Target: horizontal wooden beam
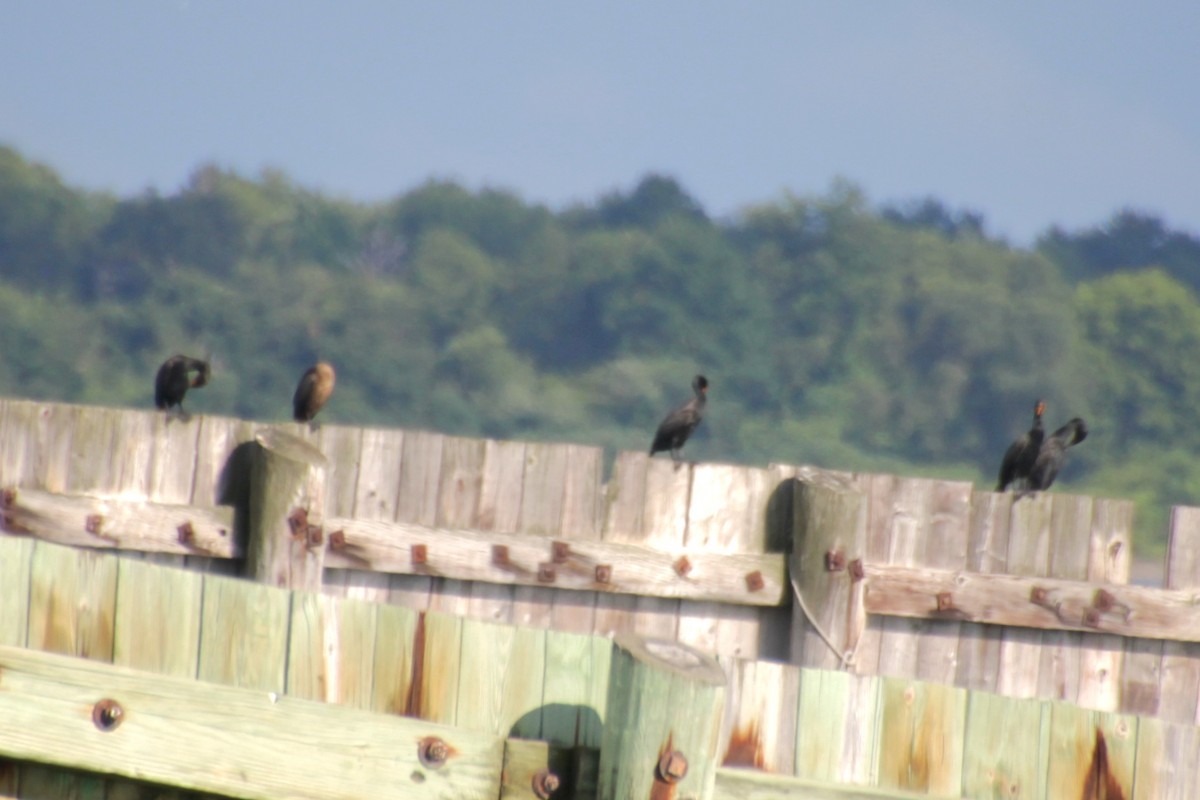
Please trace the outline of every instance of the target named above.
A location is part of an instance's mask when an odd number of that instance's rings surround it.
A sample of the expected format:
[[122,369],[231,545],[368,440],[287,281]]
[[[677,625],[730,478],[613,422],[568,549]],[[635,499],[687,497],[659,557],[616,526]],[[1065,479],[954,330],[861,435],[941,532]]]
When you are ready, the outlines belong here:
[[954,620],[1045,629],[1102,632],[1137,638],[1200,642],[1200,592],[1000,574],[972,573],[868,563],[865,567],[865,607],[868,613],[892,616]]
[[135,498],[59,494],[25,488],[0,490],[0,531],[14,535],[29,535],[43,540],[72,546],[228,558],[238,558],[242,555],[233,531],[234,508],[226,506],[203,507],[155,503]]
[[929,795],[898,790],[833,783],[742,769],[718,768],[716,772],[715,790],[713,796],[715,800],[927,800]]
[[[122,776],[186,789],[249,798],[474,798],[494,800],[499,794],[505,740],[499,736],[258,691],[161,676],[101,663],[9,647],[0,648],[0,755],[14,760],[43,762],[85,771]],[[106,699],[117,705],[99,706]]]
[[786,569],[785,554],[723,554],[682,549],[670,552],[639,546],[591,540],[557,540],[551,537],[426,527],[418,524],[329,518],[325,526],[329,543],[325,566],[404,574],[428,575],[463,580],[699,600],[759,606],[777,606],[785,601]]

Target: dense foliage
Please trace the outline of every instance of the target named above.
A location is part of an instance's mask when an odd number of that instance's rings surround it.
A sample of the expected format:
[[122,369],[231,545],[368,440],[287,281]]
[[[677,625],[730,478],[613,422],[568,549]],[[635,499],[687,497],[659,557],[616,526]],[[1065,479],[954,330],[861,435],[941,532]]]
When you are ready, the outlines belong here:
[[688,397],[691,375],[702,370],[712,381],[708,418],[685,452],[693,458],[764,463],[778,461],[970,478],[990,488],[1004,447],[1028,425],[1034,399],[1046,398],[1050,429],[1076,414],[1087,418],[1092,433],[1055,487],[1138,499],[1143,545],[1161,542],[1168,503],[1192,503],[1200,475],[1200,368],[1189,359],[1200,344],[1200,241],[1128,210],[1089,231],[1050,230],[1032,250],[989,237],[980,214],[950,211],[933,199],[875,210],[857,188],[840,182],[819,198],[784,197],[717,222],[672,178],[650,175],[631,190],[556,212],[508,193],[433,182],[380,204],[358,204],[308,191],[275,172],[252,179],[205,166],[177,194],[119,198],[70,188],[52,171],[0,147],[0,394],[147,407],[155,367],[175,351],[213,359],[213,383],[188,397],[189,408],[261,419],[286,419],[296,378],[319,356],[338,367],[338,391],[323,417],[342,422],[428,427],[452,433],[565,440],[641,450],[665,410]]

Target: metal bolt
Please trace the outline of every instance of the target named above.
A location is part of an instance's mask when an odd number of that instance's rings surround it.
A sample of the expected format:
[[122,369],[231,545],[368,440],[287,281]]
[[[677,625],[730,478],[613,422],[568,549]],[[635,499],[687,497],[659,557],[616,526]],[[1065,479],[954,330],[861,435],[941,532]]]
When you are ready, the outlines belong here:
[[839,550],[829,550],[825,555],[825,567],[826,571],[831,572],[841,571],[845,569],[846,565],[846,561],[844,553]]
[[681,577],[686,577],[692,569],[692,565],[687,556],[681,556],[673,565],[674,571]]
[[762,590],[765,584],[761,571],[755,571],[745,575],[745,580],[748,591],[752,593]]
[[547,769],[543,768],[534,775],[532,781],[532,789],[535,795],[541,800],[549,800],[557,792],[561,785],[561,781],[557,775]]
[[105,698],[94,704],[92,716],[93,722],[98,729],[104,732],[110,732],[120,725],[123,715],[123,708],[114,700]]
[[426,564],[428,555],[426,545],[422,544],[416,544],[411,547],[411,561],[414,566],[421,566]]
[[444,765],[449,755],[449,748],[445,741],[438,737],[424,737],[419,743],[418,752],[419,761],[427,768],[436,769]]
[[492,546],[492,565],[500,567],[507,567],[509,564],[509,551],[507,545],[498,545]]
[[936,603],[937,611],[942,612],[949,611],[954,609],[954,605],[952,593],[944,591],[936,594]]
[[287,519],[293,538],[305,538],[307,532],[308,522],[308,513],[306,509],[296,507]]
[[1048,591],[1044,588],[1039,586],[1035,586],[1031,589],[1030,596],[1030,601],[1038,605],[1046,605],[1048,601]]
[[1094,608],[1088,608],[1083,615],[1083,624],[1089,627],[1099,627],[1101,620],[1101,612]]
[[595,581],[600,584],[608,584],[611,582],[612,574],[612,569],[611,565],[603,564],[595,566]]
[[87,516],[85,523],[85,529],[87,533],[94,535],[99,535],[103,522],[103,516],[98,514],[92,514]]
[[177,527],[177,536],[178,542],[182,545],[189,545],[193,542],[195,535],[194,527],[190,521],[186,521]]
[[340,550],[345,548],[346,542],[344,530],[340,529],[330,534],[329,540],[330,542],[330,547],[334,550]]
[[12,488],[5,488],[0,495],[0,507],[5,508],[10,508],[15,506],[17,494],[16,490]]
[[1116,597],[1105,589],[1101,588],[1096,590],[1092,604],[1095,609],[1100,612],[1107,612],[1112,610],[1117,604]]
[[657,765],[657,771],[659,779],[670,784],[677,783],[686,776],[688,769],[688,763],[686,757],[680,752],[676,750],[671,750],[662,754]]
[[857,558],[850,561],[849,566],[849,572],[853,581],[856,582],[861,581],[865,576],[865,571],[862,559],[861,558]]
[[552,559],[553,563],[558,564],[566,563],[571,554],[570,546],[567,542],[561,541],[554,541],[551,548],[552,554]]
[[556,579],[556,570],[553,563],[543,562],[538,564],[537,580],[542,583],[554,583]]

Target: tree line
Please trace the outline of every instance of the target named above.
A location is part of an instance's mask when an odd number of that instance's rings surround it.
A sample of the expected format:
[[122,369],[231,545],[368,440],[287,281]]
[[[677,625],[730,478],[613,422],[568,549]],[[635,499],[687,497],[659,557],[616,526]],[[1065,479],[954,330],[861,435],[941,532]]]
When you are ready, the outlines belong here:
[[1191,357],[1200,342],[1200,240],[1148,214],[1125,210],[1087,230],[1049,229],[1028,249],[989,235],[982,214],[951,209],[932,198],[879,208],[851,183],[837,182],[820,196],[787,195],[747,208],[732,219],[712,219],[674,178],[649,174],[632,188],[556,211],[506,192],[433,181],[380,203],[358,203],[305,189],[277,171],[249,177],[205,165],[176,193],[118,197],[68,186],[52,169],[0,148],[0,394],[147,408],[158,363],[177,352],[212,358],[212,381],[188,399],[189,410],[285,420],[296,379],[318,357],[337,365],[338,392],[323,413],[329,421],[433,428],[453,434],[574,441],[622,449],[644,449],[664,411],[690,396],[690,378],[701,371],[711,380],[708,413],[687,451],[690,458],[758,463],[773,461],[970,479],[991,489],[1004,449],[1028,425],[1034,400],[1046,399],[1048,427],[1084,416],[1093,434],[1076,450],[1056,489],[1136,499],[1141,552],[1163,545],[1168,505],[1196,503],[1200,476],[1200,365]]

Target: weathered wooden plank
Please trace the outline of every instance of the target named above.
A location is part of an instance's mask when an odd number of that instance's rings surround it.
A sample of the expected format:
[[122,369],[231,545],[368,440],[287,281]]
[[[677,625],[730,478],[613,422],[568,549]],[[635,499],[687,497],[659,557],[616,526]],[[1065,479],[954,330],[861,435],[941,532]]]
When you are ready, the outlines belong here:
[[[1014,501],[1010,520],[1007,570],[1011,575],[1044,576],[1048,573],[1052,497],[1043,492]],[[1042,636],[1041,632],[1027,629],[1009,629],[1004,632],[1001,644],[1001,661],[997,689],[1006,696],[1019,697],[1036,697],[1039,684],[1039,672]]]
[[372,682],[378,605],[308,592],[293,592],[291,598],[290,634],[288,638],[287,693],[291,696],[346,705],[366,710],[371,708],[373,686]]
[[208,575],[204,579],[200,648],[197,679],[282,694],[285,688],[290,593],[282,589],[238,579]]
[[19,785],[20,789],[16,797],[40,800],[106,800],[105,780],[102,776],[39,764],[27,763],[20,767]]
[[[525,459],[524,455],[525,443],[487,440],[484,445],[484,460],[477,516],[473,527],[483,530],[511,533],[516,531],[519,523]],[[512,586],[479,581],[470,583],[470,598],[468,602],[468,614],[477,618],[498,622],[511,622],[513,610],[513,590]]]
[[800,668],[785,664],[720,657],[720,662],[728,677],[726,700],[718,752],[722,766],[755,768],[777,773],[792,774],[795,768],[799,703]]
[[192,500],[199,454],[198,448],[201,425],[198,421],[182,422],[173,415],[160,413],[150,413],[148,495],[154,502],[174,504],[188,504]]
[[[1092,522],[1092,501],[1091,497],[1068,495],[1052,495],[1051,526],[1052,533],[1049,548],[1048,575],[1055,578],[1082,581],[1087,580]],[[1076,632],[1044,631],[1042,637],[1040,663],[1038,677],[1038,697],[1076,702],[1080,693],[1082,636]]]
[[339,425],[322,425],[319,430],[319,439],[317,445],[328,463],[325,478],[326,515],[333,517],[354,515],[364,432],[362,428]]
[[[1011,513],[1012,495],[1008,493],[980,492],[972,493],[966,569],[981,573],[1004,572],[1006,568],[1008,528]],[[954,683],[969,689],[996,691],[1000,667],[1002,629],[996,626],[988,626],[976,623],[963,622],[960,629],[957,672]]]
[[[864,563],[889,563],[891,548],[890,542],[892,526],[893,496],[897,490],[898,477],[887,474],[859,473],[846,478],[846,483],[861,493],[864,499],[865,526],[862,556]],[[878,674],[882,632],[885,622],[883,618],[867,618],[864,611],[854,606],[863,593],[856,591],[851,594],[851,609],[863,617],[863,628],[856,643],[854,670],[860,674]]]
[[[1132,571],[1132,502],[1097,498],[1092,500],[1092,516],[1089,543],[1089,553],[1086,580],[1127,585]],[[1126,666],[1123,651],[1125,639],[1114,635],[1085,633],[1081,636],[1080,665],[1080,689],[1076,702],[1083,707],[1109,711],[1117,710],[1120,706]],[[1145,665],[1156,669],[1160,661],[1156,652]]]
[[1143,717],[1138,720],[1135,762],[1133,800],[1193,800],[1200,795],[1200,728],[1195,725],[1170,723],[1163,720]]
[[[1103,584],[1002,574],[993,575],[920,568],[867,564],[865,605],[869,613],[926,618],[948,618],[1047,630],[1100,631],[1123,636],[1200,642],[1200,621],[1194,612],[1200,600],[1194,590],[1168,590],[1130,585]],[[949,602],[950,607],[939,610],[939,594],[943,607]]]
[[4,520],[0,525],[6,532],[33,536],[41,540],[79,547],[190,555],[201,554],[218,558],[239,558],[241,554],[233,534],[233,509],[226,506],[203,507],[154,503],[141,499],[50,493],[33,489],[9,490],[3,501]]
[[787,776],[762,773],[745,769],[717,768],[714,795],[715,800],[921,800],[929,795],[897,790],[890,790],[811,780]]
[[[444,435],[425,431],[406,431],[403,439],[399,488],[395,517],[396,521],[432,525],[436,522],[442,451]],[[433,582],[429,577],[413,575],[393,575],[390,581],[389,602],[423,610],[428,607]]]
[[[0,730],[0,750],[11,757],[44,759],[98,772],[172,783],[177,786],[250,798],[497,797],[503,747],[500,737],[243,689],[201,683],[4,647],[0,652],[0,715],[10,722]],[[428,769],[419,762],[417,742],[432,735],[443,739],[451,756],[448,769]],[[124,709],[119,726],[106,734],[93,724],[90,708],[100,697],[114,697]]]
[[799,708],[795,773],[802,778],[840,783],[871,784],[875,783],[879,749],[878,726],[880,678],[826,670],[801,669],[800,674]]
[[[917,566],[922,560],[926,541],[932,526],[932,509],[934,482],[928,479],[901,478],[896,481],[889,516],[889,550],[886,564],[902,566]],[[927,623],[886,617],[880,623],[880,645],[878,674],[915,678],[918,672],[919,643],[930,627]]]
[[[608,656],[599,664],[595,658],[596,650],[594,636],[549,630],[545,637],[545,675],[540,739],[563,746],[592,744],[601,738],[608,682]],[[605,650],[611,652],[611,644],[604,639]]]
[[[943,569],[962,569],[966,567],[970,520],[970,503],[972,486],[969,482],[935,481],[931,489],[929,526],[916,559],[917,564]],[[957,620],[939,620],[930,623],[918,639],[915,677],[921,680],[953,685],[958,669],[958,649],[961,627]]]
[[546,648],[544,630],[496,624],[465,618],[461,626],[461,661],[467,667],[460,671],[455,725],[469,729],[525,738],[538,738],[541,734],[541,709],[544,691]]
[[[642,517],[645,506],[646,474],[649,459],[645,452],[622,451],[616,455],[610,478],[605,488],[602,535],[604,541],[634,544],[642,544]],[[593,632],[605,636],[636,632],[639,617],[636,612],[640,598],[629,595],[601,594],[597,597]],[[645,635],[652,635],[664,638],[675,638],[677,602],[654,598],[649,601],[661,607],[673,602],[670,614],[645,614],[641,618],[644,622],[653,619],[660,623],[656,631],[639,631]]]
[[198,665],[203,576],[197,572],[169,568],[128,559],[119,559],[115,617],[113,664],[184,678],[195,677]]
[[27,643],[29,648],[111,662],[113,654],[113,637],[117,572],[117,559],[110,556],[39,542],[35,546],[31,561],[28,632]]
[[1131,797],[1136,749],[1137,718],[1090,710],[1066,703],[1049,703],[1049,756],[1046,798]]
[[425,611],[423,615],[423,631],[419,637],[414,637],[414,648],[417,644],[415,638],[420,638],[423,647],[420,653],[414,653],[411,709],[419,719],[453,725],[457,712],[458,688],[463,667],[461,656],[461,617]]
[[605,726],[600,762],[598,799],[609,800],[650,796],[661,754],[676,750],[686,754],[687,766],[679,770],[674,788],[680,796],[707,800],[712,797],[721,714],[724,708],[725,676],[714,658],[677,642],[623,636],[614,641],[607,707],[611,723]]
[[[525,459],[520,518],[517,529],[523,535],[557,539],[561,531],[563,503],[565,493],[568,446],[548,443],[527,443],[525,450]],[[545,585],[522,583],[514,587],[512,619],[515,624],[546,628],[551,625],[555,591]],[[544,555],[541,561],[533,562],[533,570],[540,570],[542,564],[552,564],[552,559]],[[551,573],[542,572],[543,576],[554,575],[549,584],[559,586],[556,567]]]
[[[1200,644],[1190,643],[1164,642],[1161,666],[1159,716],[1170,721],[1191,724],[1200,724]],[[1169,532],[1166,572],[1166,586],[1173,590],[1200,590],[1200,508],[1186,507],[1173,507]]]
[[[601,538],[600,499],[603,464],[603,452],[602,448],[567,445],[563,502],[559,539],[569,546],[575,540],[597,541]],[[598,595],[594,592],[557,591],[552,598],[551,625],[556,630],[579,633],[591,633],[594,628]],[[573,550],[561,566],[574,567],[576,563]]]
[[[723,553],[766,553],[766,514],[771,485],[771,473],[763,469],[714,464],[704,464],[694,467],[685,543],[690,549]],[[755,610],[734,608],[715,602],[685,602],[680,605],[678,639],[706,651],[746,658],[758,657],[759,615]],[[748,574],[742,579],[751,580]]]
[[965,735],[967,696],[966,690],[948,685],[884,677],[880,683],[879,758],[877,785],[881,787],[912,790],[937,796],[956,795],[962,783],[962,764]]
[[[343,516],[363,519],[391,521],[395,519],[399,492],[399,473],[402,454],[403,430],[362,429],[358,442],[358,454],[354,466],[352,493],[348,499],[351,511],[340,515],[331,510],[326,510],[330,517]],[[359,569],[330,570],[327,562],[323,592],[371,602],[387,602],[390,596],[391,576]],[[329,494],[332,488],[327,474],[327,502],[343,505],[347,500],[339,501]],[[327,521],[326,527],[331,539],[336,539],[337,528]]]
[[[747,605],[777,605],[784,600],[784,554],[711,554],[682,548],[673,552],[601,541],[577,540],[570,542],[570,552],[555,569],[554,585],[563,589],[616,592],[671,598],[684,597]],[[545,586],[539,578],[539,565],[553,564],[555,537],[432,528],[410,523],[392,523],[350,519],[327,519],[326,526],[343,532],[342,541],[333,543],[325,559],[329,566],[342,568],[355,567],[390,572],[532,586]],[[606,584],[597,581],[597,566],[609,566]],[[425,562],[413,560],[413,547],[424,545]],[[680,575],[676,568],[680,558],[687,557],[686,575]],[[506,548],[506,557],[497,565],[496,546]],[[748,581],[747,576],[758,572],[763,585]]]
[[0,645],[21,646],[26,645],[29,614],[31,564],[34,548],[34,539],[0,536]]
[[186,425],[197,425],[196,456],[191,502],[200,506],[235,504],[245,489],[244,476],[239,471],[241,464],[234,455],[239,447],[253,440],[255,431],[254,423],[226,417],[200,416],[192,418]]
[[424,614],[408,608],[391,605],[382,605],[377,608],[376,638],[374,653],[371,711],[408,716],[417,716],[416,704],[420,697],[414,691],[414,676],[424,668],[425,636]]
[[1044,789],[1050,743],[1050,714],[1044,711],[1047,705],[1039,700],[1011,698],[984,692],[972,692],[968,695],[965,743],[963,749],[963,766],[962,795],[968,797],[1042,798],[1047,796]]
[[[437,520],[437,526],[472,528],[477,518],[486,449],[484,440],[446,437],[443,446]],[[432,584],[429,609],[464,616],[470,614],[472,583],[448,578],[436,578]]]

